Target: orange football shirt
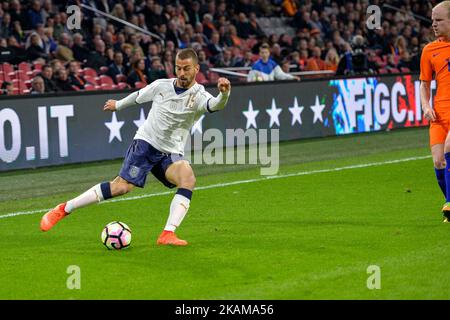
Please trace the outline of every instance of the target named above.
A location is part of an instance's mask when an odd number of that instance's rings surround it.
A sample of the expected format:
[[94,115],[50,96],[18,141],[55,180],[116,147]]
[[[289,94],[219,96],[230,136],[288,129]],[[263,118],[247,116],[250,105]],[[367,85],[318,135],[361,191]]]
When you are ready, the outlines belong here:
[[420,80],[429,81],[433,81],[433,74],[437,85],[437,91],[434,100],[433,107],[436,113],[440,114],[445,113],[450,113],[450,42],[439,39],[428,44],[423,48],[420,66]]

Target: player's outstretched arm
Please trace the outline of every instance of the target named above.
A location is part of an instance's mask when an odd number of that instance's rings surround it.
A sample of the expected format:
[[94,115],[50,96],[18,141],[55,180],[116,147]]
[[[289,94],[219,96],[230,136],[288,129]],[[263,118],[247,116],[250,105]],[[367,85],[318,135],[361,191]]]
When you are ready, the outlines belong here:
[[230,94],[231,88],[231,84],[229,80],[225,78],[222,77],[218,79],[218,81],[217,86],[219,90],[220,91],[218,96],[216,97],[211,98],[208,104],[208,107],[210,111],[216,111],[224,109],[227,103]]
[[135,91],[124,98],[120,100],[113,100],[111,99],[106,101],[106,102],[103,109],[105,111],[119,111],[130,106],[133,106],[139,104],[136,100],[139,94],[139,91]]

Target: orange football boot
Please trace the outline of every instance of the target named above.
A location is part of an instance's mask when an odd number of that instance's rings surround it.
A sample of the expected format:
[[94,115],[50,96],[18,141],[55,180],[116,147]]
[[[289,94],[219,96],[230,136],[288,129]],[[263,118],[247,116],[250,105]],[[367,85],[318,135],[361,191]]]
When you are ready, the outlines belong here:
[[173,231],[168,231],[164,230],[160,235],[157,241],[157,245],[168,245],[181,246],[185,246],[189,243],[187,241],[179,239],[178,238]]
[[47,231],[51,229],[58,221],[65,217],[65,216],[69,214],[64,211],[66,204],[67,203],[63,203],[58,205],[53,209],[46,213],[42,218],[40,224],[40,229],[43,231]]

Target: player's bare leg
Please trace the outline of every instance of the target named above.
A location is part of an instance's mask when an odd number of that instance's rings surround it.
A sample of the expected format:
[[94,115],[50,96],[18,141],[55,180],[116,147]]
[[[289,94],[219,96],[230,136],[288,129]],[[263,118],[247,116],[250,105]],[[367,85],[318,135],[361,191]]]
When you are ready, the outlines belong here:
[[58,205],[43,216],[40,223],[40,227],[42,231],[48,231],[58,222],[74,210],[95,203],[128,193],[133,189],[133,185],[120,177],[116,177],[113,181],[101,183],[96,185],[77,197],[64,203]]
[[189,162],[183,160],[175,162],[168,167],[165,174],[168,181],[176,185],[178,188],[177,192],[174,197],[170,206],[170,213],[164,230],[159,237],[157,241],[157,245],[171,245],[184,246],[188,244],[187,241],[179,239],[175,234],[175,230],[181,223],[188,211],[193,190],[196,182],[194,174]]

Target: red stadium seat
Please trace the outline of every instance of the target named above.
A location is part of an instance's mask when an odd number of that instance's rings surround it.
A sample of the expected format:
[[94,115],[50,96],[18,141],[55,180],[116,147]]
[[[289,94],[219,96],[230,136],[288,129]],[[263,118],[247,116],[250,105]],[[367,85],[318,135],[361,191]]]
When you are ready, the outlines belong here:
[[120,89],[124,89],[129,88],[129,85],[125,82],[120,82],[117,84],[117,88]]
[[26,71],[22,70],[17,70],[16,73],[16,78],[19,79],[24,80],[22,81],[30,80],[30,77]]
[[108,83],[105,83],[101,84],[101,90],[110,90],[114,89],[114,86],[112,84]]
[[32,70],[31,65],[29,63],[25,62],[21,62],[18,66],[18,70],[20,70],[24,72],[24,73],[31,72]]
[[24,93],[27,89],[28,91],[28,88],[24,81],[20,80],[19,81],[19,86],[18,86],[20,93]]
[[412,71],[408,68],[406,67],[401,67],[400,70],[402,73],[408,73]]
[[100,74],[106,74],[107,70],[108,72],[108,67],[107,66],[104,66],[100,67]]
[[85,84],[84,89],[87,91],[92,91],[96,90],[96,89],[95,85],[91,84]]
[[100,84],[109,84],[114,85],[114,82],[112,78],[106,75],[100,75],[99,80],[100,80]]
[[127,76],[122,74],[118,74],[117,76],[116,74],[116,82],[118,83],[122,82],[126,82],[127,80]]
[[10,64],[6,62],[4,62],[3,65],[3,70],[5,74],[13,73],[14,71],[14,67]]
[[138,89],[146,87],[148,85],[144,82],[139,81],[134,83],[136,89],[137,87]]
[[37,62],[33,62],[33,69],[36,70],[42,70],[43,65],[42,64]]
[[390,71],[390,73],[400,73],[400,70],[396,68],[391,68]]
[[379,73],[382,74],[387,74],[388,72],[389,71],[383,68],[381,68],[380,70],[379,68]]
[[207,78],[205,76],[202,72],[198,72],[196,77],[196,81],[200,84],[207,84],[208,82]]
[[219,77],[220,77],[218,73],[216,72],[212,72],[212,70],[209,74],[209,79],[210,83],[216,83]]
[[85,74],[84,78],[86,81],[87,82],[95,86],[96,84],[97,86],[97,78],[92,76],[86,75]]
[[94,77],[94,78],[98,76],[96,70],[91,68],[85,68],[81,70],[82,75],[85,76],[89,76]]
[[32,77],[34,77],[41,73],[42,70],[40,69],[34,69],[32,72]]
[[73,85],[71,86],[74,90],[75,91],[80,91],[80,88],[77,86]]

